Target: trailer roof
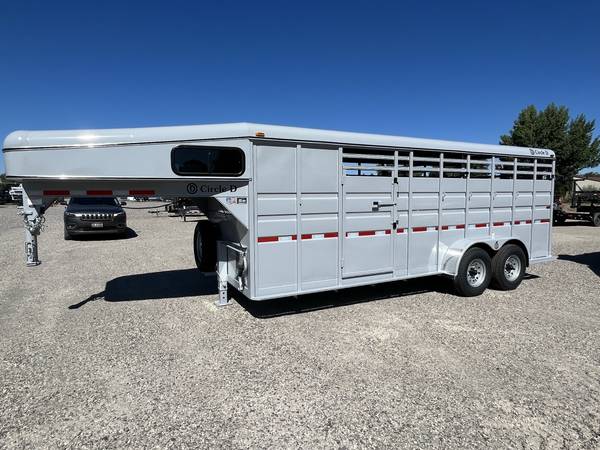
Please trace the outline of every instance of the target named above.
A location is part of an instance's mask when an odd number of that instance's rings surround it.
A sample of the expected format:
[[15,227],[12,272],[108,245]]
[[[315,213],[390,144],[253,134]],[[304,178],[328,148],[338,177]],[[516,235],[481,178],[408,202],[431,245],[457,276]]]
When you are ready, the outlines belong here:
[[385,147],[412,148],[453,151],[473,152],[529,156],[554,157],[554,152],[548,149],[539,149],[509,146],[395,136],[304,128],[250,123],[232,123],[224,124],[135,128],[75,130],[16,131],[8,135],[4,142],[4,150],[15,149],[54,148],[108,146],[147,143],[175,142],[235,138],[255,138],[280,140],[314,142]]

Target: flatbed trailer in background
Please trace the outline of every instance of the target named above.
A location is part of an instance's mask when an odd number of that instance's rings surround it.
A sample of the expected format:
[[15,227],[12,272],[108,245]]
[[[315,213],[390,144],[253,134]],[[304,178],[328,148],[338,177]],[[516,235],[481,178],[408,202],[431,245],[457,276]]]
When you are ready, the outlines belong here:
[[593,226],[600,227],[600,191],[596,191],[587,189],[582,189],[578,184],[579,179],[573,180],[571,199],[568,204],[564,203],[559,200],[554,203],[553,220],[555,225],[559,225],[564,224],[566,220],[582,220],[591,222]]
[[37,240],[46,207],[65,196],[159,196],[166,199],[184,198],[199,208],[209,220],[198,220],[194,236],[194,251],[197,264],[203,271],[217,271],[221,304],[226,304],[228,283],[253,301],[431,275],[451,276],[460,295],[479,295],[492,281],[499,289],[514,289],[520,283],[527,265],[551,260],[551,243],[554,153],[548,150],[240,123],[234,124],[107,130],[14,132],[5,139],[4,150],[8,179],[23,183],[23,210],[26,232],[27,264],[38,265]]

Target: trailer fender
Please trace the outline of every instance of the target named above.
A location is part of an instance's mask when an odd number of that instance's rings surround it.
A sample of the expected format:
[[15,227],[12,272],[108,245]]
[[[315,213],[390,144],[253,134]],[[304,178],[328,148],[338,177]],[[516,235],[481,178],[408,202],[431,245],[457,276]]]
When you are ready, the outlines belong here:
[[470,248],[474,246],[479,246],[483,248],[492,255],[498,250],[507,242],[517,240],[513,237],[508,237],[498,238],[491,237],[487,238],[470,239],[466,238],[455,242],[452,246],[448,247],[442,263],[442,272],[448,275],[455,276],[464,253]]

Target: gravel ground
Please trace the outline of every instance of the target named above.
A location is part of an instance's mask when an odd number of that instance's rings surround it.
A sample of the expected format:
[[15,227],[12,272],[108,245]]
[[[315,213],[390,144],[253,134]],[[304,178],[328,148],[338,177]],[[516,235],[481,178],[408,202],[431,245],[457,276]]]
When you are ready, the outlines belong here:
[[530,267],[529,276],[516,292],[488,291],[478,298],[459,298],[450,293],[446,280],[431,278],[258,304],[239,299],[230,307],[216,308],[215,278],[201,276],[195,269],[191,244],[194,223],[167,217],[154,217],[144,211],[129,211],[129,224],[134,231],[125,239],[62,240],[62,207],[50,209],[40,243],[41,267],[25,268],[23,261],[22,228],[13,205],[0,208],[0,446],[9,448],[244,447],[361,448],[365,447],[542,448],[599,448],[600,442],[600,230],[584,225],[565,226],[554,230],[554,263]]

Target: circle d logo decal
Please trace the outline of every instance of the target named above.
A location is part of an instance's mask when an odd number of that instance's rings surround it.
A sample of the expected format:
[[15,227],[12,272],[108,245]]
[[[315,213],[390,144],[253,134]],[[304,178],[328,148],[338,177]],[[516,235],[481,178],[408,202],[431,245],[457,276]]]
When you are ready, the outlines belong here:
[[187,186],[187,192],[190,194],[194,194],[198,192],[198,186],[194,183],[189,183]]

